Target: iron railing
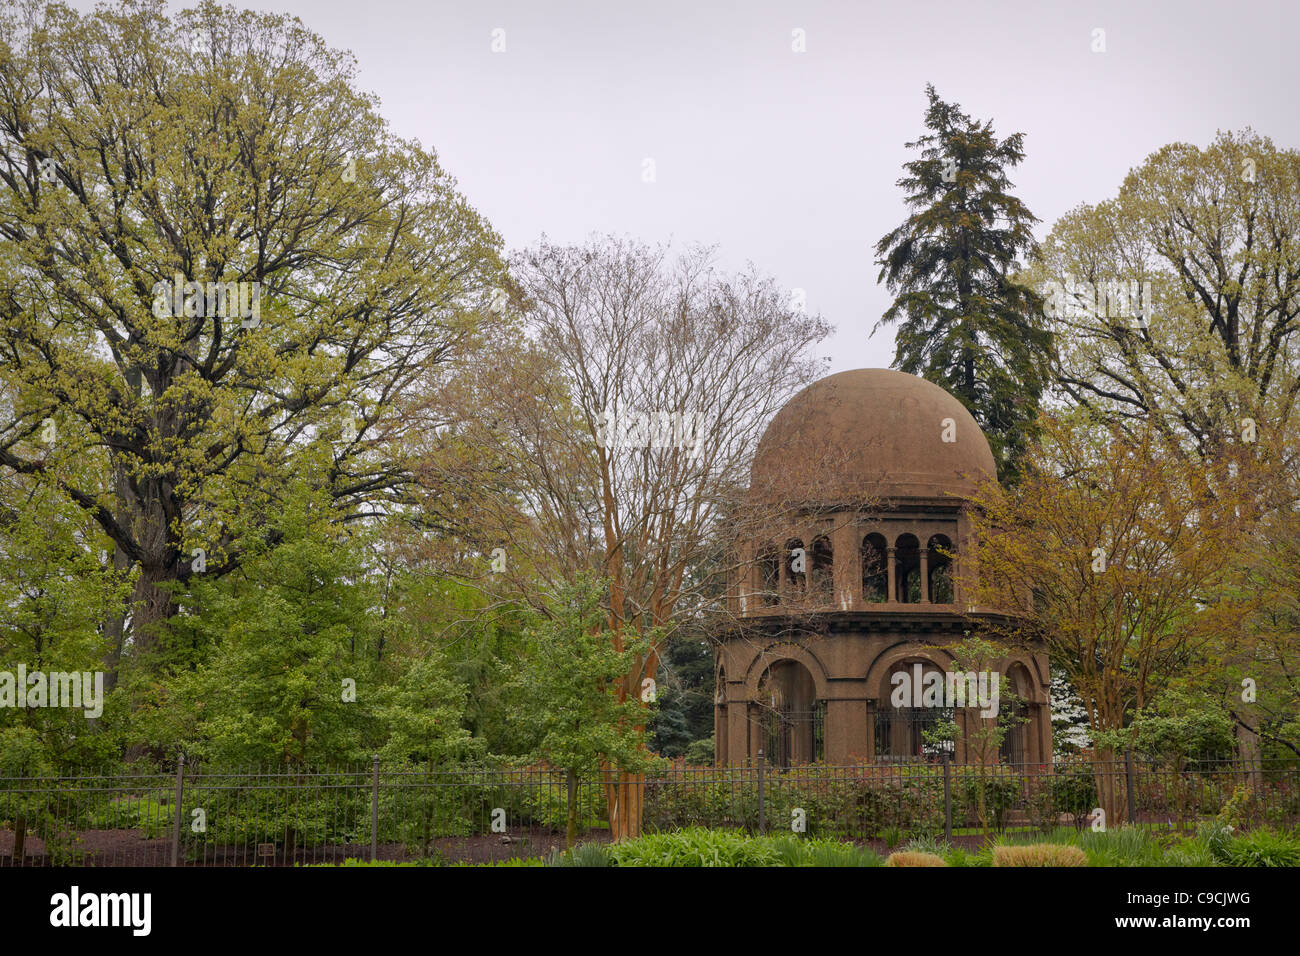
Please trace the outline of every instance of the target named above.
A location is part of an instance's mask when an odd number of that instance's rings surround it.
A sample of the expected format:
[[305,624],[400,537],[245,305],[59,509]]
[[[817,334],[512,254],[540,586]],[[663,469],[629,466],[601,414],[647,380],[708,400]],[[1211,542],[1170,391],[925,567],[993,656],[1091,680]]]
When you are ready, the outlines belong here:
[[[541,767],[442,768],[381,766],[377,759],[365,765],[330,769],[267,768],[235,769],[193,766],[54,777],[0,777],[0,866],[82,865],[233,866],[338,862],[348,858],[446,862],[547,854],[563,845],[570,822],[581,840],[608,839],[608,780],[593,774],[571,779],[562,771]],[[631,779],[646,832],[697,826],[795,832],[889,845],[917,835],[979,840],[994,832],[1095,825],[1097,808],[1109,808],[1109,827],[1121,823],[1186,830],[1218,815],[1227,803],[1238,826],[1300,824],[1300,762],[1198,760],[1182,766],[1130,758],[1101,763],[1078,760],[1044,764],[957,765],[942,753],[932,759],[833,766],[818,764],[781,769],[759,760],[736,768],[665,766]]]

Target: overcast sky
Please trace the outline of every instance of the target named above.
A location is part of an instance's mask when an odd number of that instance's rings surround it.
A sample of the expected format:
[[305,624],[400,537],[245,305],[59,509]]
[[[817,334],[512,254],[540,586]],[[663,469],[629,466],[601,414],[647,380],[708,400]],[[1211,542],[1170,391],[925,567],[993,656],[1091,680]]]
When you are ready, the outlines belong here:
[[[1038,237],[1068,208],[1114,195],[1126,172],[1163,144],[1182,140],[1205,147],[1218,129],[1253,128],[1284,148],[1300,147],[1300,80],[1295,51],[1300,34],[1300,4],[1293,0],[1061,2],[797,2],[697,0],[257,0],[237,5],[295,14],[330,43],[356,54],[361,87],[378,95],[395,133],[430,146],[512,248],[534,242],[543,232],[565,242],[608,230],[644,239],[717,244],[728,269],[750,261],[788,287],[806,290],[807,304],[839,329],[823,350],[834,370],[892,364],[894,335],[887,329],[868,337],[889,300],[872,263],[874,243],[906,215],[897,182],[909,154],[903,144],[921,135],[927,81],[978,119],[992,119],[998,135],[1025,132],[1026,161],[1011,174],[1017,193],[1039,219]],[[792,50],[794,30],[804,30],[806,53]],[[504,52],[493,53],[493,30],[504,30]],[[654,160],[655,183],[643,182],[644,160]],[[1105,52],[1092,52],[1096,29],[1104,30]]]

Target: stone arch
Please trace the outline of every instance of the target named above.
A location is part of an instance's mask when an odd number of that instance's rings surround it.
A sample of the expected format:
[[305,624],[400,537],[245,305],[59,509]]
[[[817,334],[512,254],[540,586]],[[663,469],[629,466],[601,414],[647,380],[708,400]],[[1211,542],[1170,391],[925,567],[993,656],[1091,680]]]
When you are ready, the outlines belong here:
[[1033,655],[1021,652],[1011,654],[998,663],[998,668],[1014,697],[1001,705],[1010,718],[999,751],[998,759],[1010,765],[1045,761],[1050,758],[1050,744],[1049,691]]
[[758,723],[759,741],[771,766],[783,768],[814,763],[824,757],[825,699],[817,694],[815,681],[809,668],[797,660],[783,658],[770,662],[762,671],[757,682],[757,698],[753,703],[753,711]]
[[1022,668],[1026,684],[1016,687],[1016,694],[1035,704],[1047,704],[1049,700],[1047,688],[1048,682],[1040,671],[1038,664],[1033,655],[1021,652],[1013,652],[997,662],[997,667],[1000,673],[1010,677],[1016,667]]
[[927,708],[916,702],[912,706],[894,707],[892,675],[899,670],[909,670],[912,662],[921,662],[924,673],[946,673],[952,665],[952,655],[944,649],[928,645],[907,643],[893,646],[880,654],[869,668],[866,680],[866,692],[870,701],[869,719],[873,753],[879,759],[922,759],[928,756],[933,757],[943,750],[953,750],[953,744],[941,746],[930,743],[926,738],[926,731],[935,729],[941,721],[953,719],[954,715],[948,708]]
[[915,658],[927,660],[946,672],[954,662],[953,656],[944,648],[930,645],[913,643],[898,643],[884,650],[869,665],[865,678],[868,696],[874,696],[885,680],[895,664]]
[[797,661],[805,666],[812,676],[815,694],[818,699],[825,700],[828,695],[828,676],[825,668],[818,658],[801,645],[791,642],[781,642],[764,649],[754,655],[747,668],[745,678],[745,686],[746,696],[752,700],[757,698],[759,679],[772,665],[783,660]]

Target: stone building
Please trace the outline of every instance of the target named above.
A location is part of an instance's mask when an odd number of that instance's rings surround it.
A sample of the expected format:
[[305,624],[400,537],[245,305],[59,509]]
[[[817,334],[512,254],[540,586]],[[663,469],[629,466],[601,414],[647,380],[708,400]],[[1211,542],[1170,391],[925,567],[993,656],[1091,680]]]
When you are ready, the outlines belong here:
[[[966,409],[942,388],[915,376],[891,370],[863,369],[831,375],[804,389],[778,412],[760,440],[751,477],[745,520],[737,521],[737,566],[726,595],[732,623],[720,635],[716,658],[715,743],[718,764],[745,765],[762,749],[768,761],[781,766],[819,761],[840,764],[869,759],[926,759],[947,748],[958,763],[975,759],[969,735],[981,718],[977,707],[893,707],[894,675],[902,671],[911,678],[955,670],[946,649],[998,615],[971,603],[962,579],[974,572],[967,498],[977,481],[995,475],[995,463],[986,439]],[[1013,692],[1014,724],[995,756],[982,746],[980,758],[1017,762],[1050,761],[1049,673],[1045,649],[1017,650],[988,669],[1001,674]],[[955,722],[959,732],[949,745],[927,742],[925,731],[940,721]]]

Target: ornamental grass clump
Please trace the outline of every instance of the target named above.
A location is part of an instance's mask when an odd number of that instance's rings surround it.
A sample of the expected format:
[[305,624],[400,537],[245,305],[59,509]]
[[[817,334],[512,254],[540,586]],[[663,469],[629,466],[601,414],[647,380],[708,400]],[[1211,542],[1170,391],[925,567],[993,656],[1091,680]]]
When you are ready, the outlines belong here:
[[900,851],[891,854],[886,861],[885,865],[889,867],[947,867],[947,862],[941,857],[932,853],[908,851]]
[[1076,846],[1050,843],[1042,843],[1022,846],[1012,845],[1000,845],[993,849],[993,867],[1083,867],[1088,865],[1087,855]]

